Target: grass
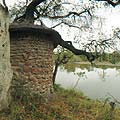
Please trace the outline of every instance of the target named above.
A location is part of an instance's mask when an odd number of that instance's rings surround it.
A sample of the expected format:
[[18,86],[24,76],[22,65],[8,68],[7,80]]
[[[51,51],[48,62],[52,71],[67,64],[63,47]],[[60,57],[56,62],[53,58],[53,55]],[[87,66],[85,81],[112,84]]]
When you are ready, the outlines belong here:
[[120,109],[119,109],[116,107],[111,113],[111,108],[109,104],[106,104],[103,108],[104,103],[101,102],[97,100],[92,100],[87,97],[86,97],[80,92],[75,91],[71,89],[67,90],[66,90],[62,88],[58,86],[60,85],[55,85],[55,92],[47,97],[47,98],[42,96],[36,95],[33,96],[28,93],[27,93],[26,97],[23,93],[23,96],[21,91],[19,94],[20,96],[15,97],[13,101],[10,105],[10,107],[9,109],[5,111],[0,113],[0,120],[120,120]]

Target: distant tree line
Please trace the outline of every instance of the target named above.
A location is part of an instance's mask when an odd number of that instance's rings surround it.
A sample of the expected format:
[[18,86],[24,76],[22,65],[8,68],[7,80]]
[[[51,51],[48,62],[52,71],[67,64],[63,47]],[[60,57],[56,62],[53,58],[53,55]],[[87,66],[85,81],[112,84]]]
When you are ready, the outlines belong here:
[[[54,57],[55,61],[56,59],[57,61],[58,55],[60,59],[64,59],[62,58],[64,57],[68,58],[67,57],[69,58],[68,62],[87,62],[88,61],[86,57],[87,56],[79,55],[74,55],[71,51],[67,50],[63,51],[61,51],[61,54],[57,52],[55,52]],[[104,52],[100,55],[99,56],[96,61],[97,62],[109,62],[113,64],[116,64],[120,62],[120,55],[119,51],[115,51],[111,53]],[[73,57],[70,57],[71,56]]]
[[102,62],[106,61],[111,63],[114,64],[119,63],[120,61],[120,55],[119,51],[115,51],[111,53],[105,53],[105,52],[101,54],[99,58],[98,57],[98,61]]

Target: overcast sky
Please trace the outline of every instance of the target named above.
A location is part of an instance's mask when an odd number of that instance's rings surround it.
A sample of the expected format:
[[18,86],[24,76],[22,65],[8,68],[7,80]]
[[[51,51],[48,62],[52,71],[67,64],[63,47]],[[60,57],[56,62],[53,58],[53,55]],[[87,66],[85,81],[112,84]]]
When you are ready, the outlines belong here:
[[[107,28],[110,33],[111,31],[111,30],[117,27],[120,28],[120,21],[119,23],[120,19],[120,5],[119,8],[114,7],[116,8],[112,7],[111,9],[105,9],[107,8],[103,9],[105,8],[99,10],[97,14],[99,14],[101,16],[106,18],[106,24],[105,22],[106,28],[106,30]],[[6,0],[7,7],[8,6],[12,6],[19,1],[26,1],[24,0]],[[73,0],[67,0],[70,2],[75,1]],[[1,3],[2,0],[0,0]]]
[[[107,29],[109,33],[110,31],[111,33],[111,30],[118,27],[119,29],[120,27],[120,21],[119,23],[120,19],[120,5],[117,9],[117,7],[113,8],[115,7],[111,7],[111,9],[105,8],[101,8],[103,9],[98,10],[97,14],[103,17],[104,18],[105,16],[106,20],[106,23],[104,23],[106,27],[105,29]],[[6,2],[7,6],[11,6],[18,2],[19,1],[26,1],[24,0],[6,0]],[[67,0],[70,2],[75,1],[73,0]],[[1,3],[2,0],[0,0]],[[74,0],[76,1],[78,0]]]
[[[103,11],[102,13],[99,13],[103,16],[108,18],[107,23],[108,27],[115,26],[116,27],[120,27],[120,21],[119,23],[120,19],[120,10],[116,10],[116,8],[113,8],[112,13],[110,12],[112,11],[105,11],[103,15]],[[24,0],[6,0],[6,4],[9,6],[11,6],[18,2],[19,1],[26,1]],[[71,2],[72,2],[72,0],[68,0]],[[3,0],[0,0],[1,1]]]
[[[6,3],[9,7],[11,4],[11,6],[18,2],[19,1],[26,1],[24,0],[6,0]],[[0,0],[1,1],[3,0]]]
[[[111,9],[110,9],[103,7],[103,8],[98,10],[96,14],[102,16],[100,17],[106,18],[105,23],[104,21],[104,26],[103,30],[104,34],[108,34],[108,35],[112,33],[112,30],[116,28],[120,28],[120,21],[119,23],[120,19],[120,5],[117,9],[117,7],[113,8],[115,7],[111,7]],[[63,39],[65,40],[67,39],[68,41],[68,39],[72,41],[74,40],[74,36],[75,36],[74,30],[71,31],[71,32],[66,29],[66,28],[61,30],[60,28],[56,28],[57,31],[61,34]],[[24,0],[6,0],[7,7],[8,6],[12,6],[19,1],[26,1]],[[68,0],[69,2],[73,2],[74,0]],[[1,4],[2,3],[1,1],[3,0],[0,0]],[[69,36],[68,33],[68,32],[70,32]],[[89,0],[85,0],[87,1]],[[118,48],[120,48],[119,46]],[[78,0],[75,0],[76,1]]]
[[[117,7],[113,8],[115,7],[111,7],[111,9],[105,8],[101,8],[103,9],[98,10],[97,14],[98,14],[104,18],[105,16],[106,20],[105,26],[106,24],[106,29],[110,30],[108,31],[111,32],[111,28],[112,29],[117,27],[120,28],[120,5],[117,9]],[[6,0],[6,2],[7,6],[11,6],[18,2],[19,1],[26,1],[24,0]],[[73,2],[74,0],[68,0],[69,2]],[[0,0],[1,3],[2,0]],[[85,0],[87,1],[89,0]],[[75,0],[76,1],[78,0]]]

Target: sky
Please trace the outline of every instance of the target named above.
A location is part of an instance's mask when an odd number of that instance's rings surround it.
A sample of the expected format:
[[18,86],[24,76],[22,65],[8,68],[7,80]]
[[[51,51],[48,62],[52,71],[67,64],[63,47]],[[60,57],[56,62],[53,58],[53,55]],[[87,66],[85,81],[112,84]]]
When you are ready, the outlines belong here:
[[[115,9],[117,8],[112,8],[112,13],[110,9],[109,11],[107,10],[102,11],[104,12],[99,11],[99,15],[100,13],[102,17],[103,16],[107,18],[106,23],[106,24],[108,28],[108,29],[112,27],[120,27],[120,21],[119,23],[120,19],[120,10]],[[26,1],[24,0],[6,0],[6,2],[7,6],[11,6],[18,2],[19,1]],[[67,0],[71,2],[74,0]],[[1,3],[2,0],[0,0]]]
[[[111,31],[116,28],[120,28],[120,6],[118,7],[114,7],[116,8],[112,7],[109,9],[106,7],[105,7],[101,9],[96,12],[97,16],[98,14],[102,17],[105,18],[104,26],[105,24],[104,31],[108,33],[108,34],[113,32]],[[71,39],[71,42],[74,38],[74,31],[72,36],[69,35],[68,37],[67,33],[70,31],[67,31],[61,30],[61,34],[63,38],[64,39],[69,38],[67,39]],[[24,0],[6,0],[6,3],[8,7],[12,6],[19,1],[26,1]],[[73,2],[74,0],[66,0],[66,1]],[[60,29],[58,27],[58,32]],[[2,0],[0,0],[1,3]],[[76,1],[77,1],[79,0],[75,0]],[[87,1],[89,0],[85,0]],[[63,31],[63,34],[62,32]]]
[[[7,6],[11,6],[18,2],[19,1],[26,1],[24,0],[6,0],[6,2]],[[0,0],[1,1],[3,0]]]

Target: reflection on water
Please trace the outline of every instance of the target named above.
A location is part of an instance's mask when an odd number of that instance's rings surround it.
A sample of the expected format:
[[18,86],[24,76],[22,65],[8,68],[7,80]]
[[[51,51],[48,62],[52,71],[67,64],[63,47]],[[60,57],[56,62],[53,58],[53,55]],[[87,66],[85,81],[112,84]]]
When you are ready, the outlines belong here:
[[120,88],[120,67],[110,66],[96,66],[94,67],[90,65],[85,65],[71,64],[73,65],[68,65],[60,67],[56,78],[56,82],[57,84],[61,84],[64,88],[74,88],[82,91],[83,93],[91,98],[95,99],[97,98],[99,99],[106,98],[106,95],[109,93],[115,97],[116,97],[116,99],[120,100],[120,92],[119,94]]

